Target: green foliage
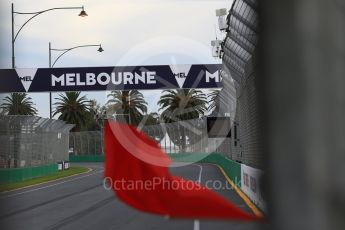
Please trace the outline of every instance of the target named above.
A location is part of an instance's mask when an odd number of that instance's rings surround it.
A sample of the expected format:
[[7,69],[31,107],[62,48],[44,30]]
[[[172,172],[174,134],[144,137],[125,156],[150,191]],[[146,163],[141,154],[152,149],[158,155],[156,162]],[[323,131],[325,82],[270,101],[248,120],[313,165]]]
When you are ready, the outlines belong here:
[[[204,116],[205,112],[207,112],[207,103],[208,103],[206,95],[200,90],[192,89],[179,89],[177,90],[165,90],[158,103],[160,110],[164,110],[161,115],[163,120],[167,123],[178,121],[188,120],[198,118]],[[171,140],[177,145],[184,151],[186,147],[187,141],[185,127],[179,126],[179,135],[169,135]]]
[[88,112],[86,112],[86,122],[85,126],[81,127],[81,131],[97,131],[101,130],[103,121],[102,119],[105,118],[106,114],[105,107],[101,107],[99,103],[98,104],[96,100],[90,100],[90,107]]
[[[145,115],[141,123],[145,128],[144,127],[144,131],[146,131],[146,134],[158,142],[162,140],[165,134],[161,125],[160,126],[161,120],[161,119],[158,113],[154,112],[155,113],[152,113]],[[151,127],[154,126],[154,128]]]
[[53,104],[56,106],[53,116],[60,114],[58,119],[62,120],[70,124],[75,124],[75,127],[71,130],[77,132],[87,125],[87,123],[90,119],[91,114],[90,113],[90,102],[85,96],[81,96],[79,92],[67,92],[63,94],[59,94],[59,98],[54,98],[59,101]]
[[108,105],[107,111],[108,115],[115,115],[117,120],[121,120],[121,118],[128,123],[135,125],[138,125],[143,118],[144,115],[147,111],[147,103],[144,99],[143,94],[136,90],[131,90],[127,91],[113,91],[107,96],[110,98],[107,103]]
[[155,125],[160,124],[160,117],[158,113],[154,112],[155,113],[152,113],[145,115],[143,119],[144,125]]
[[211,90],[211,92],[208,96],[209,98],[209,102],[210,104],[208,108],[209,112],[219,112],[219,96],[220,90]]
[[9,115],[36,115],[37,111],[34,107],[34,103],[33,103],[31,98],[25,93],[11,93],[10,95],[5,97],[4,99],[4,103],[1,105],[2,113]]
[[17,182],[9,183],[1,183],[0,188],[0,192],[5,191],[9,191],[15,189],[23,188],[24,187],[38,184],[51,181],[54,180],[60,179],[65,177],[74,175],[84,173],[88,171],[88,168],[82,167],[72,167],[67,170],[57,172],[53,173],[53,174],[35,178]]
[[198,118],[203,115],[207,110],[207,99],[205,95],[200,90],[190,89],[179,89],[177,90],[165,90],[158,103],[160,110],[163,110],[162,115],[163,120],[167,123],[182,120],[186,120]]

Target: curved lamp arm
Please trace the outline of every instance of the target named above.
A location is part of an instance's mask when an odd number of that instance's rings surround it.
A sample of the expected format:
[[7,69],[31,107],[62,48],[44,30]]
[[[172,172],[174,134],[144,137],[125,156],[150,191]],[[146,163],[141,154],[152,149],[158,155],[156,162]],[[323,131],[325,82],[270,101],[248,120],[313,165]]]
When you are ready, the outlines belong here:
[[16,39],[20,32],[26,24],[39,15],[46,12],[54,10],[72,9],[80,9],[82,10],[79,16],[87,16],[86,12],[84,10],[84,6],[80,7],[65,7],[51,8],[46,10],[35,12],[30,12],[28,13],[24,12],[20,12],[12,11],[12,14],[25,14],[23,15],[33,14],[33,16],[31,17],[23,24],[15,35],[12,42],[14,43],[16,40]]
[[103,52],[104,51],[101,45],[101,44],[97,45],[86,45],[76,46],[71,48],[65,49],[56,49],[50,48],[50,52],[51,50],[56,51],[65,51],[59,55],[55,60],[51,66],[50,68],[53,68],[57,61],[65,54],[70,51],[78,48],[87,47],[99,47],[98,51],[101,52]]

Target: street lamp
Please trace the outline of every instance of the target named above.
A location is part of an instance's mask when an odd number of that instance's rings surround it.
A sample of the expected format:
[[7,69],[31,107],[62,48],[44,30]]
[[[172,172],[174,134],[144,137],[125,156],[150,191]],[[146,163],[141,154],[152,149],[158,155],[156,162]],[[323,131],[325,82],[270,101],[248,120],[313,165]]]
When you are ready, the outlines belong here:
[[[14,11],[14,6],[12,2],[12,12],[11,10],[12,16],[12,68],[15,68],[15,56],[14,52],[15,50],[14,45],[17,38],[19,34],[25,25],[30,21],[39,15],[46,12],[54,10],[64,10],[81,9],[81,11],[78,16],[79,16],[83,17],[88,16],[84,9],[84,7],[64,7],[52,8],[41,11],[33,12],[20,12]],[[14,29],[14,16],[15,14],[26,15],[32,15],[19,29],[15,34]]]
[[[101,45],[102,44],[92,45],[86,45],[76,46],[71,48],[63,49],[59,49],[51,48],[51,44],[49,41],[49,67],[52,68],[53,68],[57,61],[65,54],[70,51],[78,48],[89,47],[100,47],[96,50],[99,52],[103,52],[104,50]],[[54,61],[52,65],[51,63],[51,51],[60,51],[62,52]]]
[[[91,47],[98,47],[97,51],[99,52],[103,52],[104,50],[101,45],[102,44],[92,45],[82,45],[69,48],[63,49],[59,49],[51,48],[51,44],[49,41],[49,68],[53,68],[58,60],[65,54],[70,51],[78,48]],[[52,64],[52,60],[51,53],[53,51],[62,52],[54,61]],[[50,119],[52,119],[52,94],[53,93],[49,92],[50,110]],[[83,11],[79,14],[81,14],[84,12],[86,15],[85,11]]]
[[117,121],[117,117],[118,115],[121,116],[128,116],[129,118],[129,119],[128,123],[131,124],[131,120],[130,113],[127,114],[123,113],[116,113],[114,114],[115,118],[115,121]]

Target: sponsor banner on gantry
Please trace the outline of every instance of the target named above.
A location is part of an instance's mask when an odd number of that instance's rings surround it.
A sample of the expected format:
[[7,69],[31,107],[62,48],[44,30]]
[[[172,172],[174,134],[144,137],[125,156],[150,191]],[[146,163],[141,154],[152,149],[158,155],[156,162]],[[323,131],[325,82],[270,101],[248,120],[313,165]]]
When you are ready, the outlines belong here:
[[17,92],[43,92],[66,91],[92,91],[115,90],[130,90],[134,89],[141,90],[166,89],[199,88],[218,88],[222,87],[220,73],[221,65],[217,64],[207,64],[203,65],[170,65],[148,66],[101,67],[54,68],[22,69],[0,69],[0,93]]

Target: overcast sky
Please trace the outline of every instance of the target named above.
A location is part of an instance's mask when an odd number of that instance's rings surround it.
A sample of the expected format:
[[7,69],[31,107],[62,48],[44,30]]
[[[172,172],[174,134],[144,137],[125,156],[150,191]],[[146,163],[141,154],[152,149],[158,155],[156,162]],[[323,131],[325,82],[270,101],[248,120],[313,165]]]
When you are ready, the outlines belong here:
[[[101,53],[97,52],[97,47],[92,47],[75,49],[65,55],[56,63],[55,67],[82,67],[93,66],[140,65],[203,64],[221,63],[219,59],[214,59],[211,55],[210,41],[215,39],[216,35],[217,18],[214,11],[219,8],[230,8],[232,0],[96,0],[1,0],[0,5],[0,68],[11,68],[11,5],[13,1],[15,11],[22,12],[34,12],[56,7],[85,6],[88,17],[78,17],[80,10],[58,10],[47,12],[38,16],[27,24],[20,33],[15,43],[16,68],[31,68],[48,67],[48,43],[52,42],[52,48],[70,48],[78,45],[101,44],[105,51]],[[48,93],[29,94],[33,99],[39,112],[38,116],[49,117],[49,102]],[[149,104],[149,112],[158,110],[157,103],[161,91],[142,91]],[[96,100],[103,105],[106,101],[106,92],[87,92],[87,98]],[[15,32],[29,17],[25,15],[15,15]],[[53,61],[60,53],[54,52],[52,56]],[[221,35],[218,29],[218,37]]]

